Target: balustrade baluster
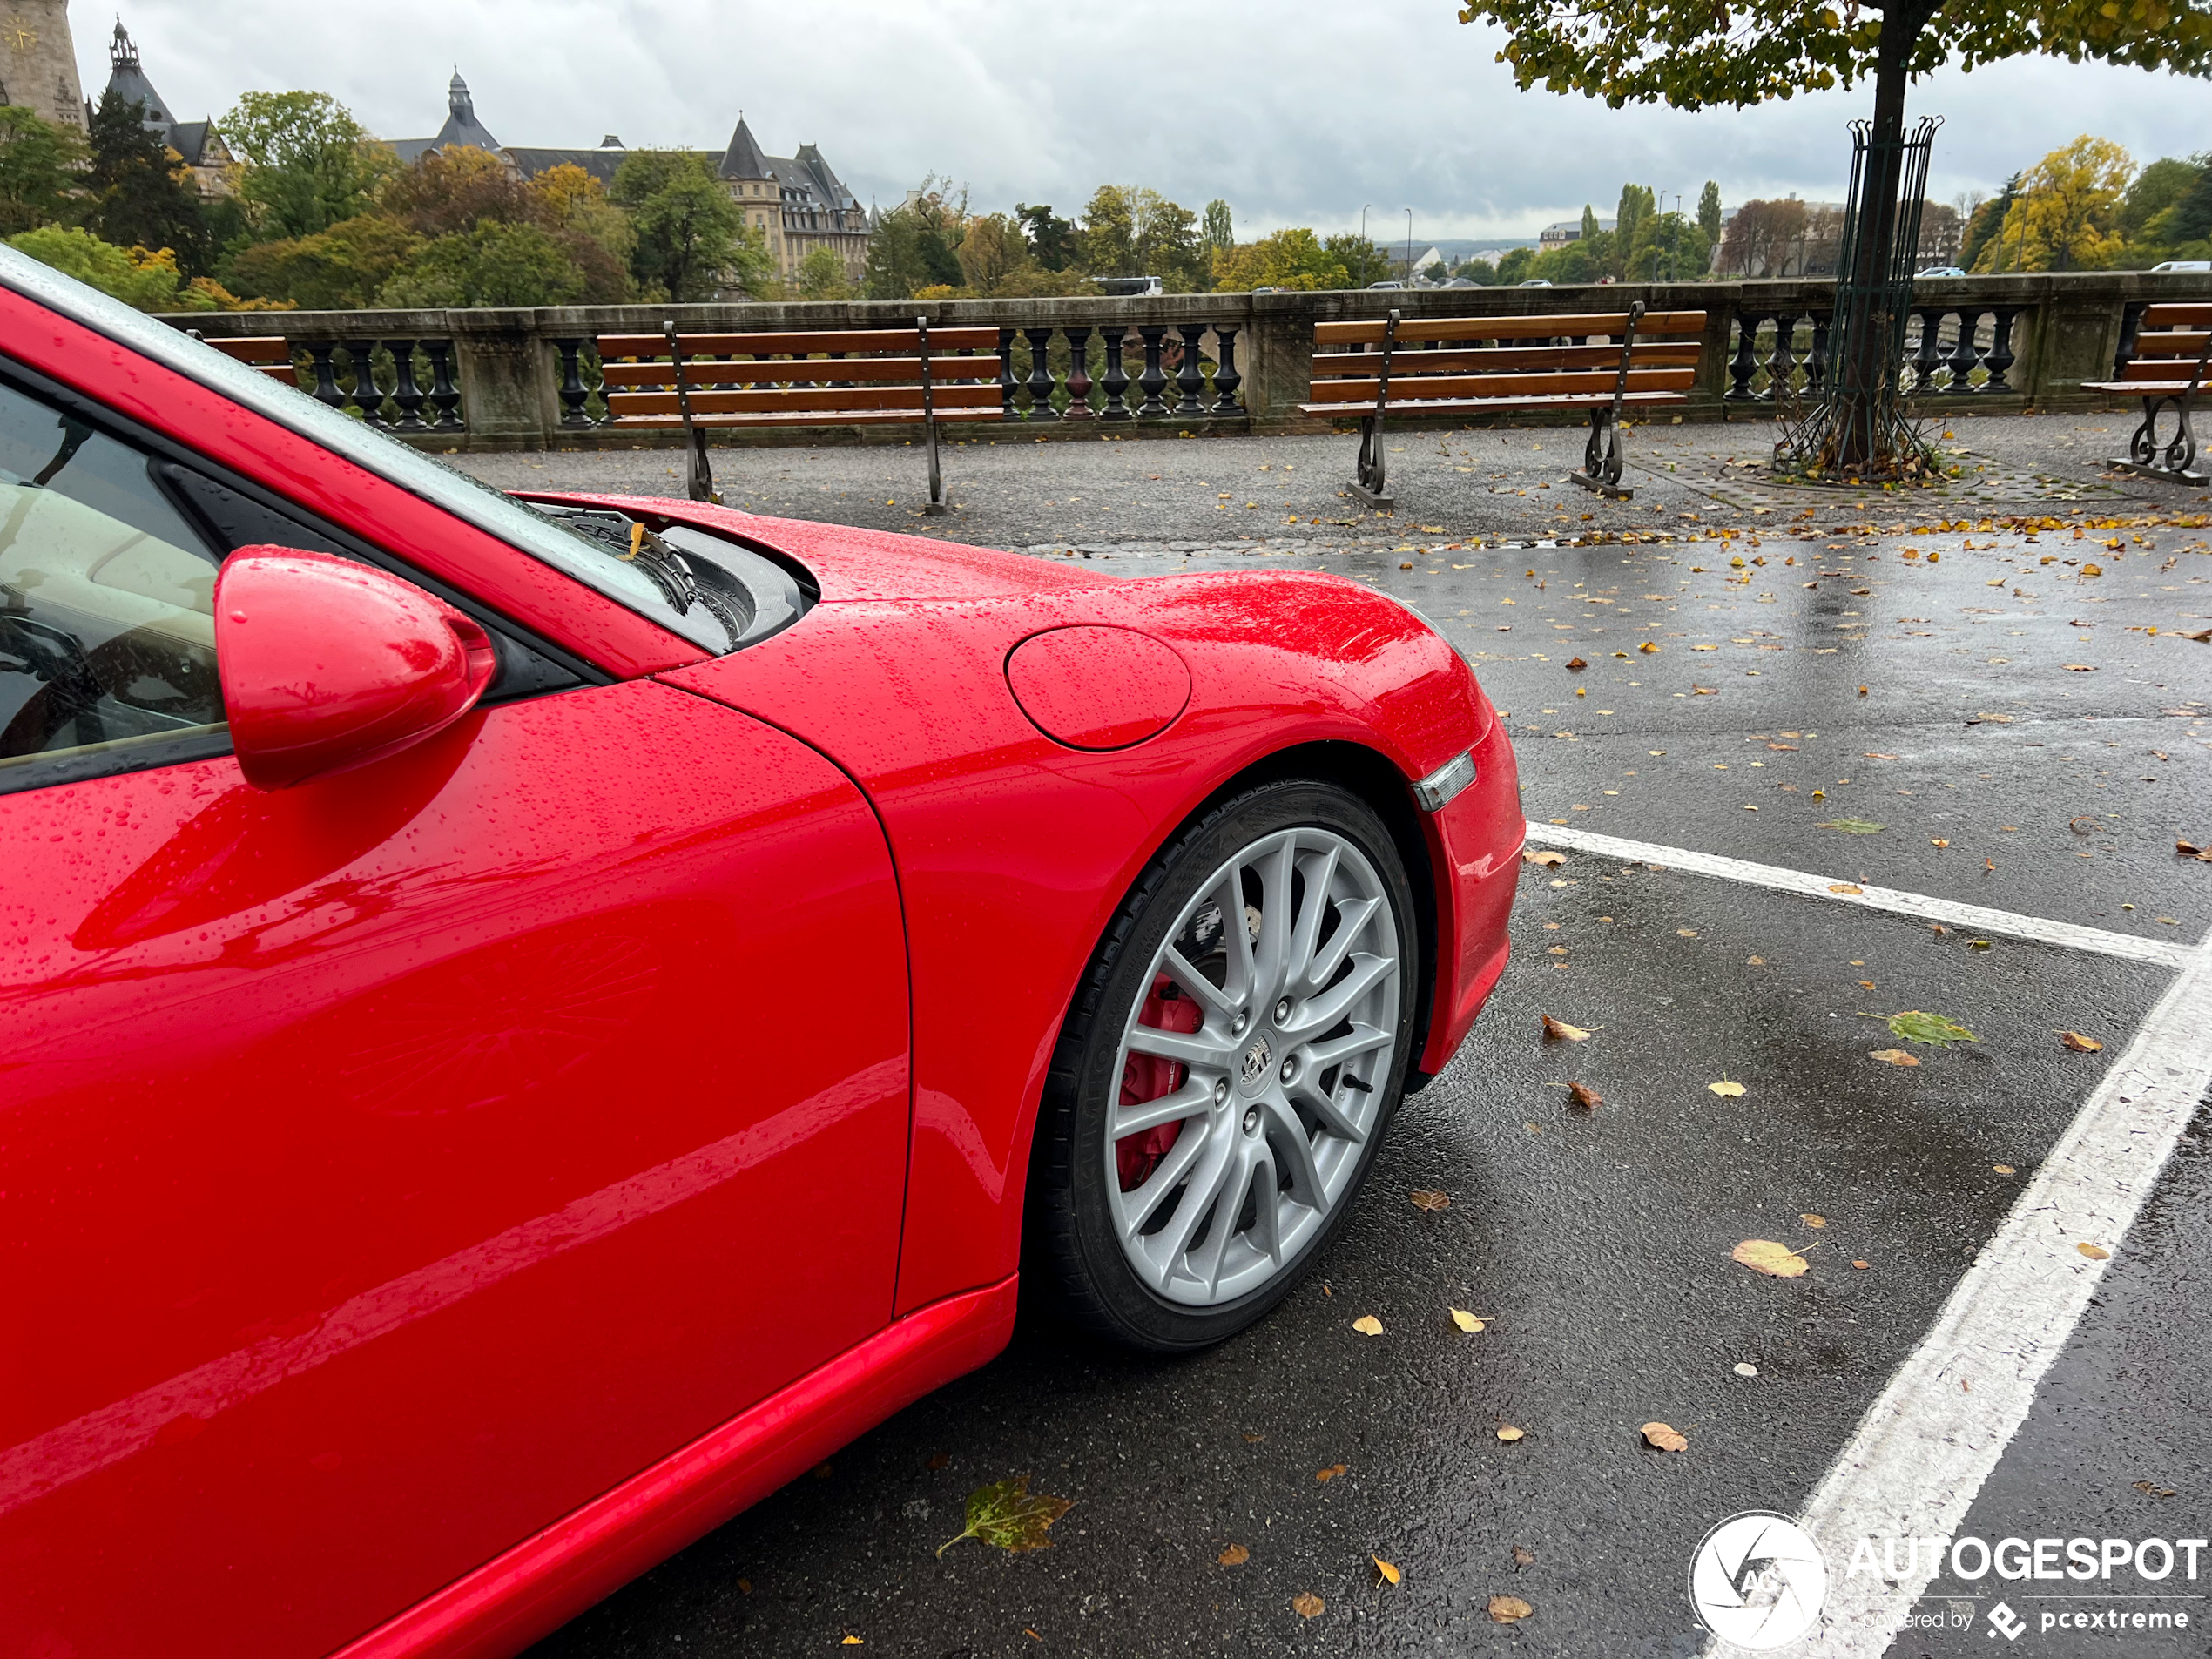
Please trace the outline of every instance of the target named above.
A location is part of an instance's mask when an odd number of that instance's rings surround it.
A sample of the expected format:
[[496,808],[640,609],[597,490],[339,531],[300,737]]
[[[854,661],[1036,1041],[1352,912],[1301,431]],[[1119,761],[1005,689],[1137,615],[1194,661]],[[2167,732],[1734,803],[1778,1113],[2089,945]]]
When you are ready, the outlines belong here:
[[1947,362],[1950,372],[1949,394],[1962,395],[1973,390],[1971,376],[1979,356],[1978,337],[1982,313],[1977,308],[1961,310],[1958,314],[1957,336]]
[[[464,425],[460,411],[462,397],[453,378],[453,346],[450,340],[423,341],[421,347],[430,362],[431,383],[427,398],[436,415],[432,423],[434,429],[449,431],[462,429]],[[576,406],[584,425],[591,424],[588,415],[583,415],[583,395]]]
[[1048,326],[1041,328],[1026,328],[1022,331],[1030,344],[1031,363],[1028,384],[1031,395],[1029,419],[1035,421],[1052,421],[1061,418],[1051,400],[1054,386],[1049,354],[1053,328]]
[[1993,346],[1982,361],[1988,376],[1979,389],[1983,394],[2010,395],[2013,390],[2007,382],[2006,375],[2015,359],[2011,346],[2013,323],[2021,307],[1999,307],[1993,308]]
[[1729,367],[1731,385],[1724,395],[1724,401],[1750,401],[1756,396],[1750,387],[1758,367],[1756,351],[1756,337],[1763,319],[1758,314],[1738,311],[1736,320],[1737,333],[1737,349]]
[[309,355],[316,382],[312,394],[318,401],[333,408],[342,410],[347,401],[346,394],[339,388],[334,360],[338,343],[331,341],[314,341],[303,343]]
[[1916,352],[1909,362],[1914,376],[1912,390],[1915,395],[1925,395],[1933,392],[1933,377],[1942,361],[1939,340],[1942,310],[1916,307],[1912,314],[1919,321],[1919,332]]
[[1824,385],[1829,368],[1828,341],[1832,321],[1832,314],[1815,314],[1812,318],[1812,333],[1810,352],[1805,361],[1807,395],[1817,395]]
[[1204,331],[1204,324],[1183,324],[1176,326],[1182,341],[1182,355],[1177,380],[1181,396],[1174,412],[1179,417],[1203,417],[1207,411],[1199,396],[1204,387],[1200,347]]
[[399,419],[393,423],[395,431],[427,431],[427,424],[421,419],[420,410],[427,397],[416,382],[414,369],[415,341],[411,339],[389,340],[383,343],[391,354],[395,368],[395,386],[391,398],[401,412]]
[[1213,382],[1216,399],[1213,412],[1216,416],[1240,416],[1247,413],[1237,398],[1242,378],[1236,368],[1234,358],[1235,337],[1238,330],[1235,326],[1217,325],[1215,328],[1217,341],[1217,360]]
[[1140,416],[1163,417],[1168,412],[1161,396],[1168,381],[1162,369],[1162,342],[1167,328],[1163,325],[1138,325],[1137,331],[1143,341],[1144,364],[1139,383],[1144,397],[1137,413]]
[[1785,402],[1795,395],[1796,388],[1793,384],[1796,360],[1793,346],[1797,320],[1797,313],[1788,313],[1777,315],[1775,346],[1767,365],[1769,380],[1765,397],[1769,400]]
[[382,428],[388,424],[381,412],[385,395],[375,381],[373,358],[374,341],[347,341],[345,345],[352,368],[354,384],[349,392],[349,401],[359,408],[365,423]]
[[1013,371],[1013,343],[1016,335],[1016,330],[1002,327],[1000,331],[998,354],[1000,367],[999,380],[1001,393],[1003,418],[1013,419],[1018,415],[1015,401],[1017,382]]
[[1101,331],[1105,351],[1104,372],[1100,383],[1106,395],[1106,405],[1098,414],[1101,421],[1130,421],[1135,417],[1124,401],[1130,381],[1123,359],[1127,342],[1127,326],[1109,326]]
[[1072,421],[1093,419],[1095,415],[1088,401],[1091,383],[1088,368],[1088,355],[1092,331],[1089,327],[1069,325],[1064,330],[1070,347],[1070,364],[1067,381],[1069,401],[1064,418]]

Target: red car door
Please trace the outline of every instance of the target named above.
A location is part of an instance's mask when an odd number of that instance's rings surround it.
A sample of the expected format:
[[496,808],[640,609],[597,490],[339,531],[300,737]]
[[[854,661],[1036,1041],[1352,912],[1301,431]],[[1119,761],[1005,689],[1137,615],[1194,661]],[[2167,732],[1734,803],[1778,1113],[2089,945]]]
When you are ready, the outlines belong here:
[[652,681],[590,685],[497,703],[383,762],[269,793],[246,785],[223,745],[206,627],[216,548],[147,486],[145,456],[0,387],[0,1651],[53,1656],[322,1653],[358,1635],[885,1325],[892,1306],[908,1122],[907,977],[897,890],[880,827],[852,784],[809,747],[745,716]]

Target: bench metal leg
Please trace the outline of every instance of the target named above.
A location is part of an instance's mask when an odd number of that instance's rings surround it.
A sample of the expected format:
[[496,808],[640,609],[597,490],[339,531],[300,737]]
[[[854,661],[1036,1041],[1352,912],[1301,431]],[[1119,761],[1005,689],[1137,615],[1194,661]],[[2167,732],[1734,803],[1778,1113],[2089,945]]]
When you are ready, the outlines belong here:
[[1609,499],[1626,501],[1634,499],[1634,490],[1619,487],[1624,464],[1621,446],[1619,423],[1609,408],[1601,408],[1591,410],[1592,430],[1586,444],[1584,470],[1569,475],[1575,482]]
[[1363,417],[1355,482],[1350,485],[1350,493],[1370,508],[1388,511],[1394,508],[1394,499],[1386,492],[1386,474],[1382,445],[1381,421],[1379,416]]
[[706,451],[706,433],[695,426],[688,434],[685,484],[687,499],[720,505],[723,499],[714,482]]
[[936,421],[934,417],[934,388],[927,317],[917,316],[921,386],[922,394],[927,471],[927,494],[923,510],[925,516],[943,516],[949,507],[941,476]]
[[[2142,422],[2130,438],[2128,456],[2107,460],[2107,468],[2141,476],[2204,488],[2212,481],[2207,474],[2193,469],[2198,449],[2190,422],[2192,397],[2144,397]],[[2166,404],[2174,405],[2177,423],[2172,438],[2161,444],[2157,436],[2158,416]]]

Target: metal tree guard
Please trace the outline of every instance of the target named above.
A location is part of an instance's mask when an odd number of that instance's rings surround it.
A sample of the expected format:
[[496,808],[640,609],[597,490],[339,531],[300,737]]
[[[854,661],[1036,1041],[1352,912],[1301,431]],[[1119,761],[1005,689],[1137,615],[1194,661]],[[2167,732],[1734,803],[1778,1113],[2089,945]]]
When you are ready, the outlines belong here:
[[[1838,255],[1828,373],[1797,395],[1787,386],[1774,388],[1786,431],[1775,448],[1775,470],[1810,482],[1921,482],[1942,475],[1937,455],[1904,409],[1901,381],[1928,167],[1939,117],[1926,117],[1910,132],[1891,145],[1874,141],[1868,120],[1852,122],[1853,164]],[[1888,246],[1862,250],[1860,239],[1880,216],[1871,212],[1870,194],[1887,188],[1898,192]]]

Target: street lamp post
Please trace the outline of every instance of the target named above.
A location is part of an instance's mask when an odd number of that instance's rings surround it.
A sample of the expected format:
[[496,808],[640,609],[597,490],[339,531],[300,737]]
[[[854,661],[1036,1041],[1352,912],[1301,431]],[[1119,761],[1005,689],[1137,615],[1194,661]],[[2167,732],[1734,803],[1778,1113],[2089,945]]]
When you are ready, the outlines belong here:
[[1410,286],[1413,271],[1413,217],[1412,209],[1408,207],[1405,210],[1408,222],[1406,249],[1406,281]]

